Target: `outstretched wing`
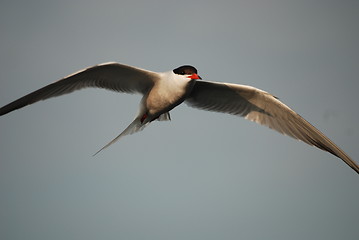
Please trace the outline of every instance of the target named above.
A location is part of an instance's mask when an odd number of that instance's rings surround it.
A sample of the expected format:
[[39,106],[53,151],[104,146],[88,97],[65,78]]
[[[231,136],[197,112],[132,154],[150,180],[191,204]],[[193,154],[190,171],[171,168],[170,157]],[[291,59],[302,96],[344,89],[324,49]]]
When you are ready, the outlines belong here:
[[359,166],[342,150],[337,146],[327,137],[302,117],[272,95],[259,89],[249,86],[225,83],[221,83],[201,81],[197,81],[191,93],[186,102],[190,106],[206,110],[227,113],[241,116],[249,120],[271,128],[281,133],[302,141],[306,143],[317,147],[325,151],[327,151],[340,158],[359,174]]
[[153,85],[158,78],[158,73],[153,72],[117,63],[105,63],[82,70],[46,86],[6,105],[0,109],[0,116],[38,101],[70,93],[83,88],[90,87],[102,88],[115,91],[131,93],[136,93],[134,92],[145,94]]

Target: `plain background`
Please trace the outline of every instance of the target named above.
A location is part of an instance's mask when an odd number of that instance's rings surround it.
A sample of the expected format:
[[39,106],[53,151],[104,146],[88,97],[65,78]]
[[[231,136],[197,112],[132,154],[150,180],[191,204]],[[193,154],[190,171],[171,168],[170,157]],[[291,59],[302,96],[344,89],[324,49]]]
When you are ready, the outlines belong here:
[[[172,122],[155,122],[139,134],[126,137],[93,158],[94,153],[123,130],[135,117],[140,96],[120,94],[98,89],[88,89],[36,104],[0,117],[0,238],[4,240],[29,239],[230,239],[344,239],[359,239],[359,176],[339,159],[327,153],[240,118],[228,115],[201,111],[182,105],[171,111]],[[3,1],[0,6],[0,105],[4,105],[26,94],[85,67],[109,61],[116,61],[155,71],[168,71],[186,63],[196,66],[202,79],[252,85],[274,94],[322,131],[358,162],[359,158],[359,80],[359,2],[347,0],[335,1],[280,1],[274,0],[222,1],[107,1],[66,0],[62,1]]]

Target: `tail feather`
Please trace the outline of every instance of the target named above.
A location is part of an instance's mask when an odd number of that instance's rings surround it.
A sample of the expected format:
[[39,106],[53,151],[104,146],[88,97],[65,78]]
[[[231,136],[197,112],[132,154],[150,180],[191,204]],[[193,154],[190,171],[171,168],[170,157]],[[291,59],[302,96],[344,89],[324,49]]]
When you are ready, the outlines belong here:
[[142,131],[149,123],[142,124],[140,119],[138,118],[137,118],[133,120],[133,121],[124,131],[111,141],[94,154],[93,156],[97,155],[100,152],[114,143],[124,136],[133,134],[137,132]]

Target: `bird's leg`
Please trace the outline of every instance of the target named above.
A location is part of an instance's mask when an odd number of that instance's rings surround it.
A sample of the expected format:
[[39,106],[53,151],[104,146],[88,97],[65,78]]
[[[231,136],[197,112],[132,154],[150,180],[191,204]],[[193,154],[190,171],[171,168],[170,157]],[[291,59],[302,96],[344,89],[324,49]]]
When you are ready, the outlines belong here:
[[148,116],[147,113],[143,114],[143,115],[140,120],[141,123],[141,125]]

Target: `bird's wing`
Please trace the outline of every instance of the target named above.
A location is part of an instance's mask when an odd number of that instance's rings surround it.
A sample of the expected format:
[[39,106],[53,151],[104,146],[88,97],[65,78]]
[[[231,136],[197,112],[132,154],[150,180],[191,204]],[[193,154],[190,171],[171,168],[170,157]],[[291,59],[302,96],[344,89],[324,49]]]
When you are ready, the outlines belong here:
[[77,90],[87,87],[91,87],[102,88],[110,90],[131,93],[136,93],[134,92],[145,94],[153,85],[158,78],[160,74],[153,72],[117,63],[105,63],[88,68],[75,73],[46,86],[12,102],[0,108],[0,116],[38,101],[70,93]]
[[221,83],[201,81],[197,81],[191,93],[185,102],[190,106],[206,110],[227,113],[241,116],[249,120],[271,128],[281,133],[292,137],[331,153],[340,158],[359,174],[359,166],[342,150],[337,146],[327,137],[302,117],[272,95],[259,89],[249,86],[225,83]]

